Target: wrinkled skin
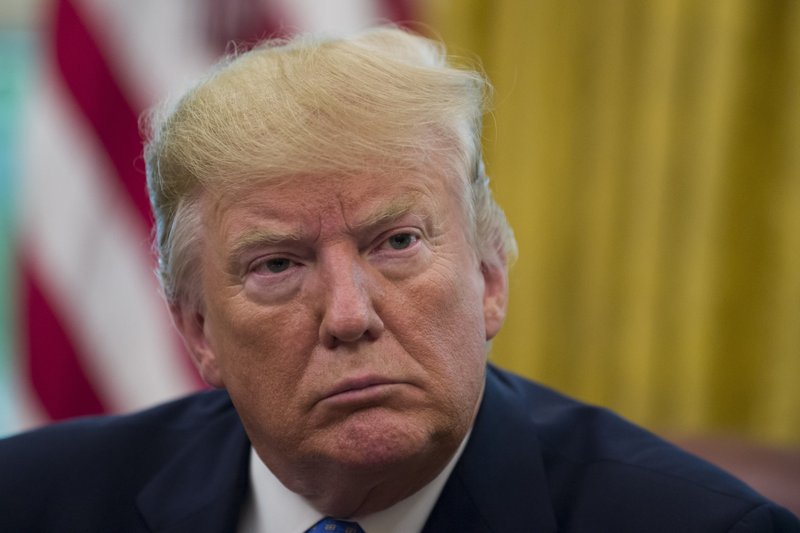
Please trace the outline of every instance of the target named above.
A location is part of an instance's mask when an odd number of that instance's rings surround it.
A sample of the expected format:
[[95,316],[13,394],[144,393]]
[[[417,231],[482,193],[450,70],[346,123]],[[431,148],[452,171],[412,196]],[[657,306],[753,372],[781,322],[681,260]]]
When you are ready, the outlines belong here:
[[260,185],[237,196],[207,195],[203,198],[202,309],[175,306],[174,318],[205,380],[228,390],[257,453],[286,487],[305,496],[323,513],[344,517],[378,511],[415,492],[441,472],[470,428],[478,407],[484,381],[486,344],[498,331],[504,318],[507,290],[504,261],[482,262],[470,243],[458,187],[447,178],[411,173],[399,177],[358,175],[336,178],[317,176]]

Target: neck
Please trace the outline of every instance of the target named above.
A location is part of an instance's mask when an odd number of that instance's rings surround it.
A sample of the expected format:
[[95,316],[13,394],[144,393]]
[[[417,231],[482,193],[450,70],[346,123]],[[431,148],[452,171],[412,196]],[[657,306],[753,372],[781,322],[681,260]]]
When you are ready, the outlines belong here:
[[[291,469],[294,475],[268,465],[275,475],[286,487],[307,499],[313,507],[325,515],[343,519],[356,516],[365,516],[385,509],[414,494],[436,478],[448,464],[458,449],[463,439],[463,434],[461,439],[446,443],[439,443],[435,451],[427,450],[414,457],[390,466],[384,465],[371,468],[356,468],[322,462],[299,469]],[[297,472],[308,473],[297,476]]]

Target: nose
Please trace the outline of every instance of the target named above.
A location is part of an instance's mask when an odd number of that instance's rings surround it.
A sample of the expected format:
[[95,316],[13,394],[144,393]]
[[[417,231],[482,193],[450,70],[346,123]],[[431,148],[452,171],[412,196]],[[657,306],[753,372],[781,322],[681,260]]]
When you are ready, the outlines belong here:
[[374,282],[369,277],[356,254],[336,253],[320,262],[320,267],[324,273],[322,279],[325,290],[324,306],[319,335],[324,346],[331,348],[355,342],[376,340],[384,330],[384,325],[374,306],[377,289]]

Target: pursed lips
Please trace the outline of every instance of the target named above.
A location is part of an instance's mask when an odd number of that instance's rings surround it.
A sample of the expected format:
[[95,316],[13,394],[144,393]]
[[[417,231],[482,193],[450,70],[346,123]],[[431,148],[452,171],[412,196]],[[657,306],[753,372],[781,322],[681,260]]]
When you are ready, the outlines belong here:
[[320,401],[335,400],[347,401],[349,399],[355,400],[366,399],[371,396],[373,392],[377,393],[379,388],[386,386],[402,384],[403,382],[383,377],[375,376],[367,376],[356,378],[344,380],[338,383],[321,397]]

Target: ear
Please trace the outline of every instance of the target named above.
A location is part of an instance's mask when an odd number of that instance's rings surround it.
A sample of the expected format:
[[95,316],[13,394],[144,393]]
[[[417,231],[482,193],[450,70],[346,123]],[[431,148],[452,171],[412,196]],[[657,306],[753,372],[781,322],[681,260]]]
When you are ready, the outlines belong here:
[[208,338],[205,317],[202,311],[197,306],[184,304],[172,304],[170,308],[174,324],[180,333],[188,350],[204,381],[214,387],[220,388],[224,386],[216,356]]
[[508,298],[508,274],[504,257],[500,254],[495,261],[482,261],[481,266],[481,271],[484,281],[483,309],[486,334],[486,341],[490,340],[496,336],[504,322]]

